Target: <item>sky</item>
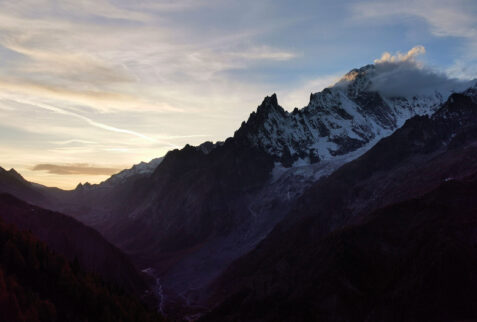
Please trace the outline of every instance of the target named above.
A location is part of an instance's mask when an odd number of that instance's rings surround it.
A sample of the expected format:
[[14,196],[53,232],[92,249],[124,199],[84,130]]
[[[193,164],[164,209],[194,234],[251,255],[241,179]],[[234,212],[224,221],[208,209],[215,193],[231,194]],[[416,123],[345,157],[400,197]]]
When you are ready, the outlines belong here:
[[231,135],[268,94],[277,93],[279,103],[287,110],[307,105],[311,92],[317,92],[334,83],[349,70],[371,63],[418,55],[419,65],[452,78],[469,79],[477,77],[477,0],[367,1],[310,1],[146,0],[131,1],[83,0],[30,0],[0,1],[0,166],[7,169],[14,168],[27,179],[42,184],[69,189],[81,182],[99,183],[118,171],[141,161],[147,161],[188,144],[197,145],[205,141],[223,140]]

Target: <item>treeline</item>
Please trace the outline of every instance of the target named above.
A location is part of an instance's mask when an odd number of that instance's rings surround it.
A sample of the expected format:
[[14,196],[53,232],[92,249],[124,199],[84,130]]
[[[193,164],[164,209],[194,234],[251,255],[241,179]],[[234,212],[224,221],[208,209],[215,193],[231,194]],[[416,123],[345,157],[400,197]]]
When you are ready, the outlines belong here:
[[157,313],[150,310],[138,299],[126,293],[121,289],[105,282],[97,276],[83,272],[77,261],[70,262],[65,258],[53,252],[43,243],[35,239],[30,233],[18,231],[15,227],[0,221],[0,317],[2,321],[14,322],[19,321],[116,321],[163,321]]

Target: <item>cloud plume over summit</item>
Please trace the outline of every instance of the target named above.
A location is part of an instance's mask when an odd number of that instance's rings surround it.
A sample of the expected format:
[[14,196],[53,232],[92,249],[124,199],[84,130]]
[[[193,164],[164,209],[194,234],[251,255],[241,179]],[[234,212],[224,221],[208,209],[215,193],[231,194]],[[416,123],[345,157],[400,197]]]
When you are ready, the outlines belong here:
[[425,50],[424,46],[420,45],[416,46],[411,49],[406,53],[405,54],[398,52],[394,55],[388,52],[384,52],[381,57],[380,59],[375,59],[374,62],[375,64],[396,63],[400,63],[408,61],[411,61],[416,62],[415,58],[421,54],[425,54],[426,50]]
[[426,52],[424,46],[415,46],[404,54],[399,52],[394,55],[387,52],[383,53],[382,58],[374,60],[375,66],[375,71],[371,78],[371,88],[389,97],[401,96],[410,97],[420,94],[431,93],[435,91],[444,92],[462,91],[470,86],[471,82],[452,78],[445,74],[425,65],[416,58]]

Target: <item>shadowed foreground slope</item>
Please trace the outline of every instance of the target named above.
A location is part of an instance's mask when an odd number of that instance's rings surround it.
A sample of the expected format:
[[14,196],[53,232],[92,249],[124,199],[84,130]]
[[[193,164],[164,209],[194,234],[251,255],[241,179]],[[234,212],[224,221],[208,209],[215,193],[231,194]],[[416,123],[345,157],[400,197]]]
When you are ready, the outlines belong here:
[[[377,210],[363,223],[335,231],[310,248],[304,249],[297,248],[293,255],[286,255],[301,259],[292,267],[276,263],[274,271],[270,276],[255,276],[249,279],[247,284],[205,318],[204,321],[392,321],[441,321],[473,319],[477,318],[477,236],[477,176],[466,181],[448,181],[434,191],[422,197],[406,201]],[[313,218],[310,218],[301,225],[313,225]],[[292,240],[295,245],[305,241]],[[293,258],[286,258],[293,262]]]
[[113,245],[107,241],[96,231],[72,218],[65,215],[28,204],[10,195],[0,193],[0,219],[7,223],[15,225],[18,229],[30,231],[35,237],[44,242],[52,249],[72,261],[76,258],[86,271],[98,274],[108,281],[113,282],[130,291],[141,294],[147,290],[147,285],[144,279],[125,255]]
[[149,310],[136,298],[127,294],[119,288],[105,282],[97,276],[86,273],[81,269],[77,261],[71,262],[64,257],[52,252],[46,245],[35,238],[29,233],[19,231],[13,226],[0,221],[0,316],[3,321],[13,322],[22,321],[43,321],[47,322],[56,321],[161,321],[160,317],[155,313]]

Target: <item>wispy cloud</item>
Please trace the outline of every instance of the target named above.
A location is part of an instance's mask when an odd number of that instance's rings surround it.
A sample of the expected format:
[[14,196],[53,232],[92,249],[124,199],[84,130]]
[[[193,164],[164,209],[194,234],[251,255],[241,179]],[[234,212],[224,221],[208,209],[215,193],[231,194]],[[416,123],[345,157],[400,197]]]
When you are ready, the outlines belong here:
[[406,15],[419,17],[425,20],[430,26],[430,31],[437,36],[453,36],[471,38],[475,38],[477,34],[475,15],[475,9],[468,0],[456,0],[452,1],[444,0],[428,0],[418,1],[406,0],[398,2],[390,1],[377,0],[373,1],[356,2],[353,8],[358,19],[368,19],[372,18],[385,20],[392,16]]
[[46,171],[51,174],[66,175],[76,175],[80,174],[91,175],[111,175],[116,173],[122,170],[122,167],[117,168],[103,167],[95,166],[87,164],[37,164],[31,169],[34,171]]
[[[21,93],[27,93],[32,90],[38,95],[50,95],[69,102],[77,101],[99,110],[133,110],[141,109],[173,112],[190,111],[197,107],[186,102],[200,99],[199,93],[206,93],[222,86],[231,82],[222,73],[229,70],[245,69],[260,61],[282,62],[296,58],[297,54],[289,49],[278,48],[254,41],[255,29],[219,32],[215,28],[211,37],[201,36],[200,31],[186,30],[179,24],[157,13],[149,7],[166,8],[199,8],[213,5],[211,1],[145,2],[137,6],[124,3],[101,0],[92,5],[89,1],[78,3],[71,1],[61,3],[62,16],[58,14],[46,0],[43,5],[47,9],[38,11],[30,8],[37,7],[8,5],[0,16],[0,46],[19,55],[3,74],[0,68],[0,78],[3,82],[2,86],[12,88]],[[135,14],[140,14],[139,21],[131,25],[114,20],[129,17],[128,11],[134,19]],[[91,17],[99,16],[105,18],[114,18],[113,22]],[[263,25],[262,32],[270,27]],[[183,89],[181,95],[177,93],[179,88]],[[15,75],[15,79],[8,75]]]
[[266,46],[259,47],[253,47],[246,51],[237,52],[229,53],[232,58],[239,58],[249,60],[264,60],[281,61],[285,61],[290,60],[297,57],[299,54],[289,51],[285,51],[276,49]]
[[55,99],[63,101],[63,105],[78,104],[86,105],[100,111],[121,110],[130,110],[135,108],[141,110],[146,110],[160,112],[181,112],[180,109],[172,107],[167,104],[158,104],[136,97],[130,95],[126,93],[121,93],[93,90],[70,89],[65,87],[61,87],[48,84],[42,84],[26,81],[18,81],[14,79],[2,79],[0,76],[0,90],[7,91],[11,93],[15,93],[19,96],[35,96],[41,99]]
[[462,91],[471,85],[471,81],[452,78],[442,72],[429,67],[420,62],[417,58],[419,55],[423,55],[426,51],[424,47],[419,45],[412,48],[406,53],[402,53],[398,52],[394,55],[387,52],[383,53],[380,59],[375,59],[375,73],[371,76],[372,88],[390,97],[397,96],[411,97],[420,94],[426,93],[431,94],[436,91],[447,92]]
[[78,144],[95,144],[98,142],[84,140],[80,139],[69,139],[71,140],[56,141],[52,141],[51,143],[59,145],[63,145]]
[[[158,142],[160,141],[150,137],[135,131],[119,128],[102,123],[93,120],[89,118],[79,114],[57,107],[43,103],[33,102],[27,100],[15,99],[11,99],[19,103],[33,106],[53,112],[60,114],[74,117],[84,121],[90,125],[104,130],[113,132],[126,134],[138,137],[145,140],[152,142]],[[178,146],[171,143],[163,142],[169,145],[174,148]]]
[[173,1],[163,0],[156,1],[152,0],[148,0],[142,1],[136,5],[142,9],[153,10],[161,12],[171,12],[195,9],[199,7],[204,7],[217,5],[220,2],[216,0],[177,0]]

